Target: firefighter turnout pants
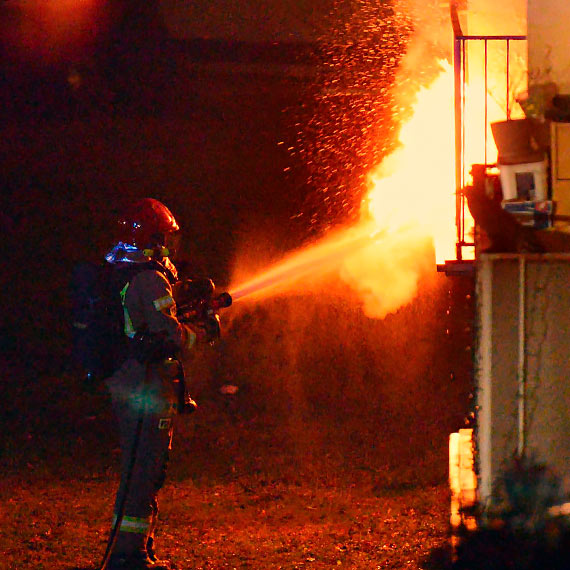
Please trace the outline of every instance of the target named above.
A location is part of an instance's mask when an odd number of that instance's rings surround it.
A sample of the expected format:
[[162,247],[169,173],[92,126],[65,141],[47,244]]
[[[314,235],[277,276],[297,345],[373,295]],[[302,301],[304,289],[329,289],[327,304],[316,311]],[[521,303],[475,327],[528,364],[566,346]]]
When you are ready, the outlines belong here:
[[120,555],[131,556],[145,553],[149,539],[153,539],[158,515],[158,492],[164,484],[173,434],[173,418],[176,412],[177,399],[171,380],[160,374],[159,365],[142,365],[131,359],[112,378],[111,392],[114,410],[119,423],[121,450],[121,478],[115,502],[113,522],[114,527],[124,501],[124,509],[113,552]]

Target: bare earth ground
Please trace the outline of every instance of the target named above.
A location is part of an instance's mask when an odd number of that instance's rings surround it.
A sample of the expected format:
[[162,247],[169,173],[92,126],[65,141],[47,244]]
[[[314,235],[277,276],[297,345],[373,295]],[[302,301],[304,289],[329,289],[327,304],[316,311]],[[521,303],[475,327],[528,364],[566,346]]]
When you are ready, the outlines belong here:
[[[294,485],[249,478],[240,478],[231,482],[209,486],[197,486],[189,482],[167,484],[162,494],[162,522],[158,538],[161,556],[171,558],[181,569],[262,568],[273,569],[320,568],[374,569],[387,568],[426,568],[425,561],[431,550],[446,544],[447,504],[445,486],[395,492],[384,496],[377,496],[365,490],[328,486]],[[5,480],[2,498],[0,549],[3,553],[0,569],[52,569],[95,568],[103,556],[109,527],[109,510],[112,487],[108,481],[99,477],[61,482],[56,480],[45,481],[23,486],[17,481]]]

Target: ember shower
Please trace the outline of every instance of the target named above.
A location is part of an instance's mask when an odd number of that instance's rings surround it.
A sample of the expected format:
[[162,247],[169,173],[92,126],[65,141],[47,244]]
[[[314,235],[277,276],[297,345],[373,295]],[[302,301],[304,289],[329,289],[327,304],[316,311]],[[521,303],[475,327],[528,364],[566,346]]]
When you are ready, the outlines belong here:
[[[413,298],[421,275],[434,269],[434,259],[429,247],[430,233],[416,227],[416,219],[409,220],[400,213],[424,207],[422,201],[414,209],[414,196],[402,191],[403,185],[421,192],[426,181],[420,178],[411,182],[393,178],[394,171],[417,171],[420,163],[414,165],[415,155],[419,160],[425,149],[413,144],[404,163],[399,164],[403,142],[399,138],[402,125],[410,123],[418,110],[417,95],[428,92],[422,85],[429,85],[443,72],[442,59],[449,55],[448,34],[442,33],[449,24],[448,12],[437,6],[423,6],[419,11],[409,4],[390,5],[380,2],[337,2],[337,9],[330,14],[330,33],[322,39],[321,89],[317,98],[316,113],[305,123],[299,122],[299,144],[294,150],[310,169],[309,185],[316,188],[309,198],[301,215],[309,219],[315,234],[320,235],[333,228],[349,227],[348,232],[358,232],[364,225],[373,236],[381,232],[384,238],[359,246],[349,253],[345,247],[347,236],[326,237],[317,244],[321,250],[325,242],[329,250],[339,244],[340,275],[360,293],[367,313],[372,316],[382,317]],[[453,161],[453,128],[448,132],[439,132],[444,142],[439,151],[449,161]],[[444,115],[452,109],[453,90],[444,83],[438,87]],[[428,138],[424,117],[416,119],[418,135],[427,147],[435,145]],[[287,261],[287,275],[294,284],[295,255]],[[304,264],[312,249],[308,247],[298,253],[298,261]],[[377,190],[378,180],[391,180],[391,187]],[[440,107],[426,110],[429,117],[438,116]],[[252,285],[243,282],[233,288],[242,291]],[[447,173],[445,163],[440,170],[452,176],[452,165]],[[269,270],[274,275],[280,264]],[[427,172],[425,177],[432,177],[434,172]],[[385,211],[392,215],[387,222]],[[451,203],[451,190],[447,199]]]

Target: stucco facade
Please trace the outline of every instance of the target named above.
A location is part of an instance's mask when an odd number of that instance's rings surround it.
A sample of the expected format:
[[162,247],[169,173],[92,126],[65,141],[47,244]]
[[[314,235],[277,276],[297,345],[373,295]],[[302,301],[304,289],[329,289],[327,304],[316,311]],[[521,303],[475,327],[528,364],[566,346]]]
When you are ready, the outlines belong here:
[[552,81],[556,83],[559,93],[570,94],[570,38],[568,34],[568,22],[570,18],[570,3],[566,0],[528,0],[528,27],[529,83],[543,83]]

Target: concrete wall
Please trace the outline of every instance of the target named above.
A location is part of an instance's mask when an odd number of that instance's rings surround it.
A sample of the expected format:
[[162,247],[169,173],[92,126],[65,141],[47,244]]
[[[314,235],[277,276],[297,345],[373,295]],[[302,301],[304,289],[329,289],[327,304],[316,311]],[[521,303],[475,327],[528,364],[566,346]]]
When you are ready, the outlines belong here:
[[570,2],[566,0],[528,0],[528,19],[529,83],[541,83],[553,81],[557,84],[560,93],[570,93],[570,41],[568,33],[568,23],[570,19]]
[[[519,433],[518,424],[519,333],[520,329],[519,307],[524,306],[526,389],[526,450],[540,462],[546,464],[562,481],[565,493],[570,493],[570,441],[567,436],[570,431],[570,386],[568,379],[570,320],[570,291],[567,286],[570,279],[570,256],[504,255],[483,255],[478,259],[477,284],[477,308],[479,320],[477,363],[476,369],[477,403],[479,407],[477,445],[480,474],[480,499],[484,503],[498,487],[497,480],[509,466],[516,451]],[[519,302],[520,260],[524,259],[524,303]]]

